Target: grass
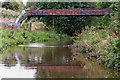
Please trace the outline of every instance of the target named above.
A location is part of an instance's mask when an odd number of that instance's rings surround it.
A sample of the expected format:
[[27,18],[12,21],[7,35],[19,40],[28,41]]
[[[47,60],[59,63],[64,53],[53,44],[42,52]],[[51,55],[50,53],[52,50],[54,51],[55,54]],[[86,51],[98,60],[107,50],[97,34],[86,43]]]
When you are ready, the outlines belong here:
[[18,16],[10,14],[2,14],[3,18],[7,18],[6,17],[10,19],[11,18],[17,18]]
[[72,39],[70,37],[70,36],[63,34],[58,34],[54,32],[50,31],[39,32],[35,32],[31,31],[30,33],[30,31],[22,30],[20,29],[16,31],[12,30],[8,31],[9,30],[3,30],[3,28],[0,32],[1,36],[0,40],[1,38],[1,44],[0,48],[1,50],[7,48],[9,46],[21,44],[28,43],[36,42],[40,42],[55,41],[59,41],[64,40],[64,41]]

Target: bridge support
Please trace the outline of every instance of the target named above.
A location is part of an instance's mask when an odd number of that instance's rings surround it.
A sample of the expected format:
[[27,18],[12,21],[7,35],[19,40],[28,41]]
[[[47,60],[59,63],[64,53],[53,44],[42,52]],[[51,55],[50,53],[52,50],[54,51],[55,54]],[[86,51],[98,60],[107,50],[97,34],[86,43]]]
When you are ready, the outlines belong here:
[[54,16],[53,18],[53,32],[54,30]]
[[31,31],[32,23],[30,21],[30,26],[29,30]]

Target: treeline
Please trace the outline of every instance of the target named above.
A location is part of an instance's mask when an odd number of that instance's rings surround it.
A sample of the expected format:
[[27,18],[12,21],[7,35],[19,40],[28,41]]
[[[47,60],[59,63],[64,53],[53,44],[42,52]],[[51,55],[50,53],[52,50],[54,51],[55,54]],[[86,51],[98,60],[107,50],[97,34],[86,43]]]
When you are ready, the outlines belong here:
[[113,30],[113,31],[117,30],[120,24],[119,23],[119,14],[120,10],[119,3],[117,2],[91,2],[93,3],[89,2],[37,2],[39,3],[34,3],[34,8],[33,6],[31,7],[29,6],[33,3],[27,3],[28,8],[35,9],[39,9],[37,10],[42,9],[72,9],[89,8],[109,8],[111,9],[111,13],[110,16],[106,16],[106,15],[102,17],[85,16],[75,17],[72,16],[68,17],[45,17],[38,19],[41,21],[45,24],[46,24],[47,28],[48,29],[52,29],[53,31],[53,29],[59,33],[65,33],[72,36],[73,35],[76,33],[78,33],[82,32],[82,29],[86,27],[84,26],[100,26],[104,28],[108,28]]
[[120,2],[33,2],[35,3],[31,2],[27,2],[27,4],[25,7],[22,2],[4,2],[2,5],[2,7],[9,9],[21,11],[23,9],[30,9],[28,10],[35,9],[39,10],[42,9],[72,9],[89,8],[110,8],[112,10],[112,14],[111,12],[110,16],[106,16],[106,15],[102,17],[85,16],[81,16],[77,17],[73,16],[67,17],[44,17],[37,19],[39,20],[45,24],[46,24],[46,28],[49,30],[53,30],[59,33],[65,33],[72,36],[73,35],[76,33],[78,33],[82,32],[82,28],[86,28],[84,27],[88,25],[91,26],[95,26],[97,25],[105,27],[103,28],[108,28],[113,30],[120,29],[118,28],[120,24],[119,21],[120,16],[119,18],[120,11],[119,11],[120,9],[119,4]]
[[22,11],[20,10],[24,9],[24,4],[21,2],[17,2],[13,0],[13,2],[11,2],[7,1],[2,3],[2,8],[10,9],[16,11]]

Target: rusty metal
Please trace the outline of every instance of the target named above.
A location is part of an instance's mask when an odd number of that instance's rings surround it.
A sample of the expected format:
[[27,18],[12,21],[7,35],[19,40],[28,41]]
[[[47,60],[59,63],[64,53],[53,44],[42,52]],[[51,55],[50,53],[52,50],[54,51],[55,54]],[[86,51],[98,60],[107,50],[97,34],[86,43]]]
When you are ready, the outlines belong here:
[[108,14],[110,14],[110,9],[53,9],[49,10],[26,10],[27,15],[30,16],[37,16],[38,15],[42,17],[45,16],[102,16]]
[[[71,16],[100,16],[109,15],[111,11],[110,9],[49,9],[47,10],[23,10],[22,12],[16,20],[16,22],[5,22],[5,25],[10,26],[10,24],[14,25],[16,28],[23,24],[23,21],[24,23],[26,16],[27,18],[34,17],[43,17],[50,16],[48,17],[53,16],[57,16],[55,17],[62,16],[68,16],[66,17]],[[24,17],[21,16],[24,15]]]

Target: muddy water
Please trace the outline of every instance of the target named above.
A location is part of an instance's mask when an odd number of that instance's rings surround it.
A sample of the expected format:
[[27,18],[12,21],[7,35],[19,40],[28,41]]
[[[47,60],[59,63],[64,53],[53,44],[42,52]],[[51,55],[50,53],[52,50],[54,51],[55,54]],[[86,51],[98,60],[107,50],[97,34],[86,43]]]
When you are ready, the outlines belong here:
[[[83,54],[81,54],[79,60],[77,56],[73,56],[73,52],[72,54],[71,49],[66,46],[68,44],[62,43],[51,43],[53,44],[46,43],[42,44],[38,43],[30,43],[32,44],[21,45],[15,46],[7,49],[7,50],[0,54],[0,78],[116,78],[120,77],[113,72],[109,70],[104,68],[104,67],[99,65],[96,63],[86,59]],[[64,44],[66,45],[63,45]]]

